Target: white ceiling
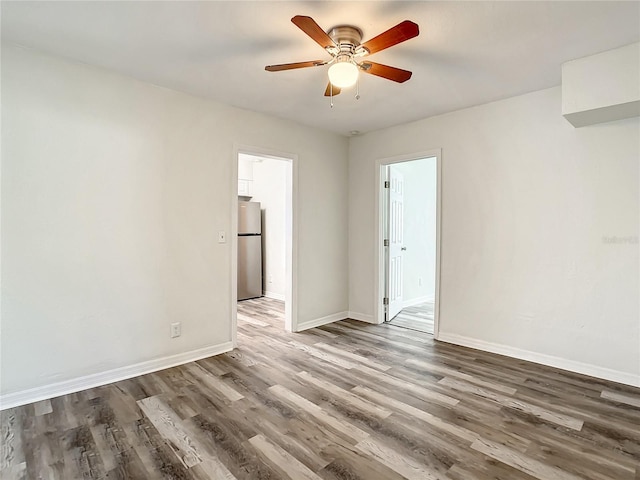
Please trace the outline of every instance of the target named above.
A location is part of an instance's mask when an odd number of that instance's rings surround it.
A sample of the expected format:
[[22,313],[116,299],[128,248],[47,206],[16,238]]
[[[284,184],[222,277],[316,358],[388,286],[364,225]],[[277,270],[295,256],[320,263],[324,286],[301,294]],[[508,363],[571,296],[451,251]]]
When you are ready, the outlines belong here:
[[[189,2],[2,2],[2,39],[116,71],[148,82],[347,135],[354,131],[369,131],[557,85],[561,83],[561,64],[566,61],[635,42],[640,39],[640,2],[414,2],[386,1],[363,2],[227,1]],[[326,52],[289,21],[295,15],[310,15],[324,29],[340,24],[352,24],[362,28],[365,41],[408,18],[420,25],[420,36],[370,57],[372,61],[414,71],[411,79],[403,85],[369,75],[361,75],[359,100],[354,99],[354,90],[346,90],[334,99],[333,109],[323,94],[327,83],[326,66],[281,72],[265,72],[264,65],[330,58]]]

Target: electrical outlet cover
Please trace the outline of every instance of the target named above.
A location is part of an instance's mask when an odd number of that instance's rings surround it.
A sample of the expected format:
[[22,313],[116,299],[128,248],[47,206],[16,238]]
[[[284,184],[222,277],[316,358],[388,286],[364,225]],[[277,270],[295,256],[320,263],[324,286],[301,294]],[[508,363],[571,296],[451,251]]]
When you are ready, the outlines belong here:
[[180,322],[176,322],[171,324],[171,328],[170,333],[171,338],[175,338],[180,336],[181,334],[181,326]]

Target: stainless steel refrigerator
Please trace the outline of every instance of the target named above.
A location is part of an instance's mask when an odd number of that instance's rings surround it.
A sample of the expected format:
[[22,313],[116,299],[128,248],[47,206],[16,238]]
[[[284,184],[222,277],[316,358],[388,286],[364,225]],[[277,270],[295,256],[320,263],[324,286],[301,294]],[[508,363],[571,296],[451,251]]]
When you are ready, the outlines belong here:
[[237,280],[238,300],[243,300],[262,296],[262,248],[261,225],[261,210],[259,202],[238,201],[238,273]]

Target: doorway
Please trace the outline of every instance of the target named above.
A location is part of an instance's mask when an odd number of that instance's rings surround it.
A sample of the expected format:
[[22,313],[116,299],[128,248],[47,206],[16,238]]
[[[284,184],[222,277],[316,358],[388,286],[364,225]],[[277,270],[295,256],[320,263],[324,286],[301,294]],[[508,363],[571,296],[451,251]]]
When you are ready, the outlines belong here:
[[437,338],[439,302],[440,172],[440,151],[431,152],[382,160],[377,161],[377,224],[378,235],[377,262],[378,289],[377,294],[377,323],[388,323],[400,327],[432,334]]
[[236,152],[237,167],[234,171],[232,209],[232,336],[234,347],[237,346],[238,330],[271,326],[289,331],[297,331],[294,276],[295,272],[296,229],[295,212],[297,156],[250,147],[237,147]]

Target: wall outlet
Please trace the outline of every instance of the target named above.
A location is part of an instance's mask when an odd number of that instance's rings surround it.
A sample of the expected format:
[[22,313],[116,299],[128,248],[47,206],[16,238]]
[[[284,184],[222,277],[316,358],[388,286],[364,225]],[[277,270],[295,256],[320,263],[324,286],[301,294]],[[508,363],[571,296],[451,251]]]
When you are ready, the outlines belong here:
[[176,322],[171,324],[170,334],[171,338],[175,338],[180,336],[181,334],[181,324],[180,322]]
[[273,276],[271,273],[268,277],[268,283],[272,284],[273,282]]
[[418,280],[418,286],[422,286],[422,277],[419,277]]

